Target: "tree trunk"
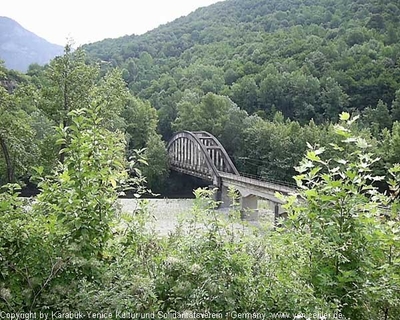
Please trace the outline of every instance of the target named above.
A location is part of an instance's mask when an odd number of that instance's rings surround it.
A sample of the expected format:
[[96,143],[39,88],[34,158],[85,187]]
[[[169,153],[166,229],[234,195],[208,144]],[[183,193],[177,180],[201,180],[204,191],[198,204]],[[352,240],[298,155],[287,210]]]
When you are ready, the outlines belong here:
[[[64,113],[63,124],[64,128],[68,126],[68,116],[69,108],[68,99],[68,95],[67,76],[65,80],[64,78],[63,95],[63,105]],[[65,160],[65,154],[63,151],[59,156],[59,161],[63,164]],[[60,151],[66,148],[66,143],[63,143],[60,148]]]
[[[60,151],[66,148],[66,143],[62,143],[64,144],[61,144],[60,148],[59,161],[63,164],[65,160],[65,153]],[[68,125],[67,124],[66,120],[63,120],[63,124],[64,128]]]
[[6,172],[7,170],[6,179],[7,183],[11,183],[15,181],[14,176],[14,170],[9,152],[5,139],[0,135],[0,144],[2,151],[3,152],[6,164]]

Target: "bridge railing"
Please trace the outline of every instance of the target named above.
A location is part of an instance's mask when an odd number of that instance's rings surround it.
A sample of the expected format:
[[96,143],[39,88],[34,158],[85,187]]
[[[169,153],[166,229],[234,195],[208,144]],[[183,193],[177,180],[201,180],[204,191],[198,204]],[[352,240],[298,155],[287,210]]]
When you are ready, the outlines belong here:
[[293,181],[293,183],[285,181],[275,179],[271,178],[268,178],[256,175],[249,174],[247,173],[239,172],[241,176],[247,177],[253,179],[265,182],[273,183],[274,184],[283,186],[291,188],[296,188],[297,186]]
[[[250,174],[242,172],[239,172],[240,176],[264,182],[270,183],[295,189],[297,186],[293,181],[293,183],[276,179],[263,177],[262,176]],[[192,167],[192,169],[195,169],[201,172],[205,172],[210,169],[206,166],[198,165]],[[188,162],[184,161],[180,161],[180,166],[183,168],[188,167],[186,168],[193,166]]]

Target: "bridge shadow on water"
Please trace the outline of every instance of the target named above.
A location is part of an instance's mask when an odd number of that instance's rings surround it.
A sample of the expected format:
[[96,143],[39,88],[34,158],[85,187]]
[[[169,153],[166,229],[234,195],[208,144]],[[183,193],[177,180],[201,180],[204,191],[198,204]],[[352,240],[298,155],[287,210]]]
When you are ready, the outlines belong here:
[[[183,174],[175,171],[171,171],[169,177],[164,185],[157,189],[152,190],[156,195],[147,194],[143,195],[143,198],[159,198],[182,199],[190,199],[194,198],[193,190],[200,188],[207,188],[211,183],[196,177]],[[36,185],[28,180],[26,180],[22,188],[20,196],[25,197],[33,197],[37,196],[40,192]],[[133,198],[133,192],[127,192],[125,196],[120,198]]]
[[[168,178],[165,184],[159,188],[153,188],[152,192],[156,193],[156,196],[149,194],[142,196],[145,198],[158,198],[181,199],[194,199],[194,190],[198,188],[207,188],[212,183],[202,179],[171,170]],[[127,193],[127,198],[131,197]]]

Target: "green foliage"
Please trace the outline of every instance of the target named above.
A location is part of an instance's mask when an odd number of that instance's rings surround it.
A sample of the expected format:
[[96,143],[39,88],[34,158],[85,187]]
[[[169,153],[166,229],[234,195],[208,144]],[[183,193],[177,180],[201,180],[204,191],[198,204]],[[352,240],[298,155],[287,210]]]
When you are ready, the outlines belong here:
[[395,99],[392,104],[392,117],[393,121],[400,121],[400,89],[396,91]]
[[[370,129],[373,137],[379,141],[383,128],[390,130],[393,122],[399,120],[396,93],[399,89],[398,54],[397,32],[399,5],[387,2],[379,4],[374,0],[351,2],[343,0],[333,2],[328,0],[298,1],[283,1],[234,0],[213,5],[142,35],[111,39],[85,46],[91,58],[109,61],[125,69],[126,79],[132,92],[138,97],[149,100],[159,113],[158,131],[166,142],[176,130],[206,130],[218,137],[240,170],[289,181],[294,173],[293,166],[299,161],[306,147],[305,141],[318,142],[320,133],[324,143],[335,139],[328,124],[338,121],[337,115],[344,111],[362,115],[362,126]],[[297,132],[308,138],[290,136],[291,128],[296,132],[293,123],[278,127],[270,124],[260,125],[258,120],[248,119],[244,111],[251,115],[256,115],[271,122],[277,110],[286,118],[303,126]],[[268,134],[259,132],[260,127],[270,127]],[[375,164],[376,173],[383,170],[381,164]],[[311,120],[321,128],[307,126]],[[256,133],[263,134],[264,140],[257,138]]]
[[125,183],[127,179],[123,156],[124,146],[123,137],[119,134],[112,134],[98,124],[103,120],[99,116],[100,107],[95,109],[80,109],[70,113],[72,125],[66,128],[59,128],[59,135],[58,144],[64,144],[67,138],[70,142],[67,147],[60,151],[66,154],[66,159],[52,179],[46,179],[38,185],[42,191],[38,198],[41,212],[54,215],[59,223],[65,227],[64,241],[67,251],[77,252],[87,258],[101,253],[104,245],[110,235],[109,222],[113,213],[113,208],[117,195],[116,189],[118,185]]
[[400,123],[397,121],[393,123],[392,130],[384,130],[382,133],[382,141],[379,150],[379,154],[382,158],[386,165],[386,167],[391,167],[393,164],[400,163]]
[[[30,207],[19,197],[16,185],[8,185],[6,191],[0,194],[0,218],[3,228],[0,234],[0,306],[1,310],[91,312],[95,310],[114,313],[124,310],[139,312],[219,312],[226,315],[231,312],[289,313],[292,318],[316,314],[342,315],[350,319],[396,319],[400,310],[398,220],[400,169],[398,164],[388,171],[391,194],[381,194],[374,184],[385,178],[373,174],[373,165],[380,160],[370,153],[370,142],[361,135],[353,135],[356,119],[344,112],[340,116],[341,122],[332,129],[338,139],[321,147],[308,144],[308,150],[297,168],[299,193],[286,199],[287,220],[275,229],[265,225],[254,230],[239,219],[237,192],[229,190],[232,201],[228,214],[214,210],[219,204],[213,200],[215,190],[196,189],[193,210],[182,217],[175,231],[167,236],[159,238],[152,227],[151,213],[145,201],[139,201],[135,210],[128,214],[118,214],[115,202],[121,185],[128,180],[124,158],[125,144],[122,136],[99,125],[102,105],[70,112],[72,126],[58,129],[59,144],[69,136],[69,145],[62,151],[66,153],[65,162],[50,176],[41,179],[42,192]],[[139,157],[131,166],[139,196],[143,180],[137,165],[142,161]],[[273,124],[285,126],[278,113]],[[291,130],[300,130],[300,126],[294,122]],[[37,168],[39,176],[43,169]]]
[[127,140],[128,148],[131,152],[135,149],[141,149],[146,147],[146,144],[150,136],[155,133],[157,126],[157,114],[155,109],[147,102],[131,97],[128,102],[123,111],[121,115],[125,121],[126,125],[125,131],[127,136]]
[[0,220],[2,227],[0,235],[0,304],[1,310],[15,311],[20,310],[28,311],[34,308],[38,298],[43,291],[46,290],[51,280],[58,275],[62,266],[63,262],[58,256],[54,254],[52,244],[52,234],[48,233],[46,217],[38,212],[29,210],[27,201],[19,197],[18,198],[20,186],[10,184],[3,187],[0,194]]
[[125,122],[125,132],[127,143],[127,151],[128,157],[135,154],[136,150],[141,149],[145,150],[143,155],[146,159],[146,163],[139,166],[147,180],[148,187],[154,191],[159,191],[163,190],[165,181],[168,175],[169,169],[169,161],[164,143],[161,139],[161,136],[156,133],[158,119],[156,110],[149,103],[142,100],[131,97],[121,114]]
[[369,106],[375,107],[380,99],[389,106],[399,88],[398,58],[399,46],[398,22],[399,4],[388,1],[379,3],[375,0],[350,2],[346,0],[278,1],[235,0],[216,4],[196,11],[188,16],[174,21],[140,36],[127,36],[116,39],[108,39],[84,46],[90,57],[118,65],[126,70],[125,78],[135,95],[149,100],[159,111],[163,138],[168,139],[172,133],[168,126],[177,116],[173,106],[180,101],[184,90],[199,92],[201,96],[210,92],[219,95],[227,95],[241,108],[251,114],[260,110],[273,115],[272,108],[279,110],[286,116],[306,124],[312,118],[318,123],[328,120],[336,121],[337,115],[348,108],[361,111]]
[[[290,232],[295,232],[298,237],[305,239],[309,237],[305,248],[308,252],[310,280],[318,295],[326,297],[327,301],[338,302],[345,316],[351,319],[367,319],[372,318],[395,319],[399,313],[400,301],[397,293],[400,288],[398,269],[393,267],[394,260],[399,256],[399,247],[396,240],[399,223],[397,210],[398,202],[396,198],[379,193],[376,183],[386,177],[373,175],[373,164],[380,160],[369,152],[370,146],[362,136],[353,136],[350,130],[350,124],[356,119],[350,119],[349,114],[343,113],[340,117],[343,123],[336,126],[336,132],[341,138],[339,143],[330,145],[340,153],[334,158],[324,158],[325,147],[314,148],[310,145],[306,156],[296,169],[300,173],[295,178],[300,189],[301,202],[297,205],[290,205],[294,199],[288,201],[289,216],[287,224]],[[397,178],[398,165],[388,172]],[[392,178],[393,187],[399,182]]]
[[191,130],[196,131],[203,130],[211,133],[218,137],[223,134],[222,133],[229,120],[229,113],[238,107],[227,97],[209,93],[201,98],[193,92],[186,92],[181,102],[177,105],[178,112],[178,116],[175,122],[173,124],[174,131],[187,130]]
[[70,44],[67,44],[64,51],[64,55],[57,57],[50,62],[49,66],[45,71],[45,79],[41,91],[42,98],[40,102],[40,107],[57,125],[61,123],[65,126],[69,125],[68,113],[72,110],[83,108],[89,104],[91,97],[89,93],[95,85],[99,74],[99,69],[94,66],[87,65],[85,62],[85,54],[83,50],[79,49],[73,52]]
[[38,150],[34,140],[35,136],[35,132],[31,126],[31,120],[27,112],[21,107],[16,94],[10,94],[0,85],[0,144],[1,148],[0,159],[0,172],[5,174],[0,176],[0,184],[16,182],[17,178],[26,174],[29,170],[29,166],[35,164],[35,159],[38,155]]
[[161,139],[160,135],[151,134],[146,142],[146,148],[143,155],[147,161],[145,165],[139,166],[148,183],[148,186],[152,191],[157,192],[162,191],[167,178],[169,173],[169,160],[165,144]]
[[[400,312],[399,237],[399,159],[400,149],[398,47],[398,6],[393,3],[378,3],[374,0],[350,2],[342,0],[282,1],[234,0],[216,4],[144,35],[104,41],[86,47],[92,55],[111,63],[90,64],[81,48],[73,53],[67,45],[65,55],[54,60],[46,68],[30,67],[27,78],[0,69],[0,139],[1,145],[0,172],[5,172],[4,181],[29,173],[29,166],[35,164],[41,192],[33,204],[19,198],[17,185],[7,185],[0,197],[0,310],[94,311],[114,312],[122,310],[145,312],[184,310],[202,312],[285,312],[293,314],[342,313],[349,319],[397,319]],[[157,130],[167,139],[174,130],[207,130],[218,137],[241,170],[268,178],[291,181],[297,163],[299,194],[287,199],[288,220],[272,231],[269,226],[254,230],[240,221],[237,198],[226,215],[217,212],[212,190],[197,190],[194,208],[171,235],[161,238],[151,229],[151,214],[142,200],[131,214],[119,214],[116,201],[126,182],[133,182],[136,199],[144,192],[145,175],[151,188],[160,187],[168,172],[168,159],[164,144]],[[361,115],[363,124],[358,124],[350,114],[353,109]],[[61,149],[63,161],[55,167],[55,153]],[[126,155],[132,159],[127,173]],[[137,97],[130,96],[123,81]],[[118,64],[123,71],[110,69]]]
[[365,117],[365,121],[370,125],[371,129],[372,132],[376,135],[377,135],[385,128],[391,128],[392,124],[392,121],[387,105],[381,100],[380,99],[375,109],[367,108],[364,111]]
[[[18,174],[27,170],[27,164],[34,164],[41,191],[34,204],[28,204],[16,197],[18,193],[11,192],[1,194],[2,224],[5,232],[1,234],[1,299],[0,309],[29,311],[44,308],[48,310],[61,310],[69,308],[78,291],[78,284],[85,279],[96,282],[102,274],[109,239],[112,235],[112,223],[116,218],[116,199],[123,191],[122,186],[128,182],[133,183],[137,196],[145,192],[143,186],[145,181],[138,167],[138,162],[144,162],[141,155],[135,153],[131,158],[130,175],[128,175],[125,154],[125,137],[118,129],[124,129],[126,123],[118,115],[125,106],[129,94],[118,70],[112,70],[99,79],[99,68],[85,64],[83,51],[71,53],[67,45],[65,55],[54,60],[44,74],[39,71],[35,76],[38,89],[28,85],[22,85],[10,94],[1,86],[2,110],[5,116],[1,116],[2,151],[7,150],[8,161],[13,171],[16,167]],[[64,161],[55,167],[55,144],[57,144]],[[58,122],[62,124],[54,130],[53,124]]]
[[[39,309],[61,310],[68,305],[79,290],[78,284],[85,279],[96,282],[102,275],[102,267],[107,255],[107,244],[112,235],[112,221],[116,219],[117,210],[115,203],[122,186],[129,180],[124,157],[125,144],[122,134],[114,133],[99,125],[103,121],[100,116],[102,105],[70,111],[71,126],[58,128],[58,144],[63,144],[67,138],[70,142],[67,147],[61,151],[66,154],[65,160],[52,175],[42,178],[39,185],[41,192],[30,208],[12,191],[0,194],[1,221],[4,229],[1,234],[1,280],[2,300],[0,304],[1,309],[30,311]],[[138,170],[138,175],[134,180],[140,192],[140,186],[143,182]],[[39,167],[35,169],[40,177],[43,173],[43,168]]]
[[[235,205],[227,217],[214,210],[217,204],[213,199],[213,190],[197,189],[195,193],[196,197],[192,211],[183,217],[180,225],[175,233],[156,243],[149,238],[135,234],[135,244],[128,251],[126,258],[135,263],[137,271],[142,270],[144,279],[156,271],[144,292],[151,288],[158,302],[155,306],[163,312],[170,312],[174,310],[193,312],[219,312],[226,314],[233,311],[240,312],[258,311],[269,312],[278,312],[283,310],[297,314],[317,309],[321,311],[334,310],[334,306],[327,304],[313,295],[313,291],[301,273],[304,268],[306,260],[299,251],[296,245],[286,245],[295,239],[289,234],[283,238],[268,231],[265,235],[247,233],[241,225],[237,226],[239,214],[235,211]],[[139,251],[133,251],[137,246],[138,238],[145,240]],[[287,273],[288,263],[293,269]]]
[[285,181],[293,182],[292,178],[295,173],[294,167],[301,159],[307,147],[307,143],[326,145],[335,142],[336,137],[333,132],[333,126],[330,125],[318,126],[311,120],[309,124],[302,126],[296,121],[284,120],[281,113],[277,112],[274,117],[274,121],[267,121],[255,116],[247,118],[244,122],[244,126],[241,143],[234,154],[234,158],[239,168],[249,173],[269,178]]

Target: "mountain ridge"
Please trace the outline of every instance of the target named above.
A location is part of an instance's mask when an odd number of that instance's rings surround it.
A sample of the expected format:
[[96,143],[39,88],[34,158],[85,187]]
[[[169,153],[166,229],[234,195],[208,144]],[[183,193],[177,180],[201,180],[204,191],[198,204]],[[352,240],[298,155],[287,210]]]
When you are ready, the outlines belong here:
[[160,129],[166,139],[172,132],[170,125],[176,118],[179,104],[185,101],[186,91],[193,91],[201,96],[209,92],[229,96],[242,110],[272,119],[275,112],[280,111],[285,117],[305,123],[312,119],[319,123],[336,119],[342,111],[361,112],[369,108],[375,108],[381,99],[390,111],[396,92],[400,87],[400,5],[394,1],[382,0],[226,0],[200,9],[142,35],[107,40],[83,46],[91,57],[122,68],[124,77],[132,92],[140,98],[149,100],[159,111]]
[[30,64],[36,63],[43,66],[56,56],[63,54],[63,47],[49,42],[45,39],[26,29],[16,21],[8,17],[0,16],[0,59],[3,60],[7,68],[23,72],[27,71]]

